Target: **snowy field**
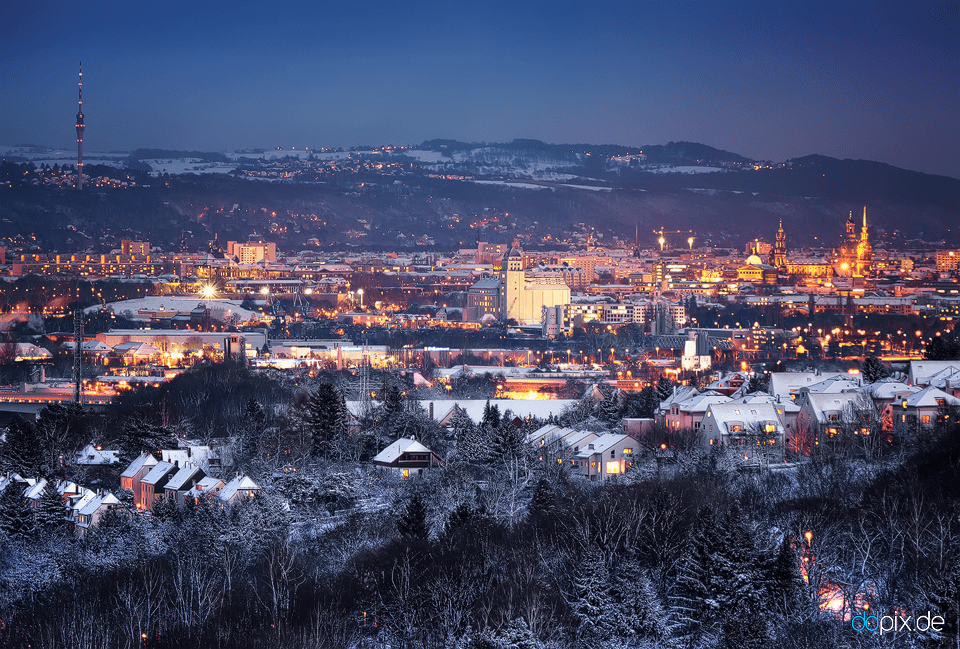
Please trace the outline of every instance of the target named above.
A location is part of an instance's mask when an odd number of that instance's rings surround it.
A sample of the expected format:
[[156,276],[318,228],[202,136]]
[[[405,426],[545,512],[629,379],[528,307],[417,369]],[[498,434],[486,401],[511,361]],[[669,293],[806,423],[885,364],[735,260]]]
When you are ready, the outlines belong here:
[[[210,307],[212,318],[223,321],[236,317],[242,322],[259,320],[260,314],[240,307],[241,300],[216,299],[208,300],[200,297],[180,296],[150,296],[143,298],[107,303],[106,308],[117,314],[131,313],[133,320],[149,321],[151,313],[162,311],[190,311],[202,303]],[[101,309],[100,304],[85,309],[85,313],[94,313]]]

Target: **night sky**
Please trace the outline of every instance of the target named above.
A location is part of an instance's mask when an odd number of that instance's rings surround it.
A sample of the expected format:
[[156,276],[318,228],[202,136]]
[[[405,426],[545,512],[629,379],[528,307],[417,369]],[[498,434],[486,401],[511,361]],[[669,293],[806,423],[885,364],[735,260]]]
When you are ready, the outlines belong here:
[[77,2],[5,0],[0,11],[0,144],[73,145],[78,61],[84,69],[85,150],[96,151],[156,147],[198,150],[230,150],[238,148],[410,144],[433,138],[491,142],[523,137],[553,142],[643,145],[690,139],[759,159],[779,161],[812,153],[883,161],[909,169],[960,177],[960,4],[956,2],[660,2],[312,2]]

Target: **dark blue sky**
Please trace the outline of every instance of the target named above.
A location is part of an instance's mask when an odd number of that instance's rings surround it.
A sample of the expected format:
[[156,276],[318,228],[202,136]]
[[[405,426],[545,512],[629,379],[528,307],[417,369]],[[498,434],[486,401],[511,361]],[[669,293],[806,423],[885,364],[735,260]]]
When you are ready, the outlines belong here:
[[757,158],[778,161],[811,153],[878,160],[911,169],[960,177],[960,2],[944,2],[640,2],[424,2],[170,1],[161,3],[6,0],[0,13],[0,144],[31,143],[64,146],[73,142],[77,61],[84,63],[85,149],[94,150],[154,147],[205,150],[282,146],[336,146],[413,143],[439,137],[473,141],[506,141],[520,136],[548,141],[642,145],[689,139]]

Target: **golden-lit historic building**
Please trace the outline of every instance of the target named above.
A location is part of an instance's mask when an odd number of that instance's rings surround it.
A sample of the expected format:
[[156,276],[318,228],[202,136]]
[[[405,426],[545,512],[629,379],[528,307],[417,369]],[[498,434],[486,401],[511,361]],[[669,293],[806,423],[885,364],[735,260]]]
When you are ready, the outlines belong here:
[[837,275],[845,277],[866,277],[871,274],[872,266],[872,247],[869,241],[868,229],[866,215],[866,207],[864,207],[862,228],[858,239],[856,231],[856,224],[850,212],[846,225],[846,230],[843,241],[834,255],[833,261],[834,269]]

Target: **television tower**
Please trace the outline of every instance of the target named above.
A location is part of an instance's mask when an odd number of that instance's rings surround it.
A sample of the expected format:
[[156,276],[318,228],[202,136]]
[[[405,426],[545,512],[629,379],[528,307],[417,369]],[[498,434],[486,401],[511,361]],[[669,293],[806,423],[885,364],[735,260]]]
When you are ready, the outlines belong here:
[[76,126],[78,149],[77,178],[77,189],[82,191],[82,175],[83,171],[82,150],[84,127],[82,107],[82,62],[79,73],[78,96],[78,109]]

